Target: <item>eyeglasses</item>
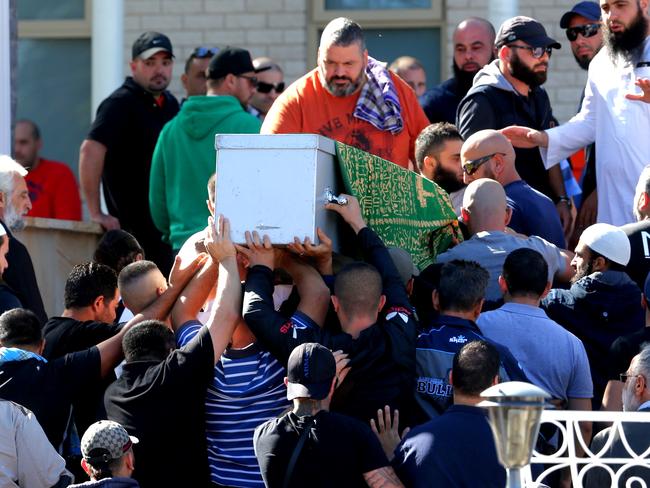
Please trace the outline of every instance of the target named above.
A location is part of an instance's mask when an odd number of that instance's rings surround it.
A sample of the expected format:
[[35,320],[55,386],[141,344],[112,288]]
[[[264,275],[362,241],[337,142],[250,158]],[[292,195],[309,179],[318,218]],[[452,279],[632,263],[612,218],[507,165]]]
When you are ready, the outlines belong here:
[[469,176],[474,174],[479,168],[481,166],[487,162],[491,159],[496,155],[501,155],[505,156],[505,153],[498,152],[473,160],[467,161],[462,167],[465,174]]
[[619,374],[620,381],[623,383],[626,383],[627,379],[631,377],[634,377],[641,376],[637,374],[635,375],[624,373],[623,374]]
[[276,84],[272,84],[260,81],[258,81],[256,86],[259,93],[267,94],[271,92],[271,90],[275,90],[279,94],[283,92],[285,88],[285,82],[280,82]]
[[566,35],[568,40],[572,42],[576,40],[579,33],[585,38],[589,38],[595,36],[598,32],[602,24],[586,24],[583,25],[572,27],[566,29]]
[[516,49],[522,49],[530,51],[533,58],[537,59],[542,58],[545,52],[550,58],[552,52],[552,47],[548,46],[549,47],[534,47],[518,45],[509,45],[508,47]]
[[216,48],[204,47],[196,47],[192,53],[191,57],[202,59],[201,58],[211,57],[217,54],[220,51]]
[[249,82],[252,86],[256,86],[258,84],[258,80],[256,77],[252,77],[241,75],[235,75],[236,77],[245,79],[249,81]]

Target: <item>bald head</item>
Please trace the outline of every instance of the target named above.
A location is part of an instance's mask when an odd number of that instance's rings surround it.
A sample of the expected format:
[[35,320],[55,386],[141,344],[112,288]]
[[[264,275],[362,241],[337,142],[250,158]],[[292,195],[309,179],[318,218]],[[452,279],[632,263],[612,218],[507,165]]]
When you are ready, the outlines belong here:
[[472,17],[462,21],[456,28],[453,34],[454,56],[454,62],[456,70],[466,73],[475,73],[492,60],[494,56],[494,45],[496,34],[494,28],[490,22],[482,18],[476,17]]
[[515,166],[515,151],[509,140],[497,130],[487,129],[475,133],[464,142],[461,151],[461,163],[464,170],[464,180],[466,184],[481,178],[488,178],[493,179],[504,185],[519,179]]
[[471,182],[467,187],[463,199],[462,212],[463,218],[467,224],[472,235],[482,231],[504,231],[510,216],[510,211],[507,205],[505,192],[502,186],[497,181],[486,178],[482,178]]

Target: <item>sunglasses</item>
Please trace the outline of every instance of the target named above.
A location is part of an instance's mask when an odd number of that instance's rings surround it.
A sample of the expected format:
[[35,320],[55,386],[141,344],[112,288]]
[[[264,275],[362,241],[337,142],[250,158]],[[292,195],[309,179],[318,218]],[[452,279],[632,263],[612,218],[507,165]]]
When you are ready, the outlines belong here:
[[619,374],[620,381],[623,383],[626,383],[627,379],[631,377],[636,377],[641,375],[633,375],[625,373],[623,374]]
[[197,58],[201,59],[202,58],[211,57],[217,54],[220,51],[216,48],[202,47],[196,47],[193,52],[191,56]]
[[271,90],[275,90],[275,92],[279,94],[283,92],[285,88],[285,82],[280,82],[276,84],[272,84],[260,81],[257,81],[257,91],[260,93],[266,94],[271,92]]
[[464,173],[469,176],[474,174],[479,168],[481,166],[487,162],[491,159],[496,155],[501,155],[505,156],[505,153],[498,152],[473,160],[467,161],[467,163],[462,166]]
[[585,38],[589,38],[595,36],[598,32],[602,24],[586,24],[583,25],[572,27],[566,29],[566,35],[568,40],[572,42],[578,38],[578,34],[580,34]]
[[542,58],[545,52],[550,58],[552,52],[553,47],[534,47],[518,45],[509,45],[508,47],[516,49],[522,49],[530,51],[533,58],[537,59]]
[[241,75],[235,75],[236,77],[245,79],[249,81],[249,82],[252,86],[256,86],[258,84],[258,80],[256,77],[252,77]]

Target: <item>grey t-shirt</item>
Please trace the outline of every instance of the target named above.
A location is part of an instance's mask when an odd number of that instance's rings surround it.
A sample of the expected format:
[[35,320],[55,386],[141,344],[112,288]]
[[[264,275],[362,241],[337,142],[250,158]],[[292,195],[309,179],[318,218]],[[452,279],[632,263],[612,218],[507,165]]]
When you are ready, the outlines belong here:
[[528,248],[540,252],[548,264],[549,274],[549,281],[553,281],[553,276],[558,272],[565,271],[565,261],[559,248],[545,240],[536,236],[531,236],[525,239],[500,231],[484,231],[476,234],[466,241],[437,256],[437,263],[445,263],[454,260],[465,260],[477,262],[489,272],[490,278],[486,294],[486,299],[492,301],[500,300],[502,296],[498,283],[498,278],[502,271],[505,259],[511,251],[521,248]]

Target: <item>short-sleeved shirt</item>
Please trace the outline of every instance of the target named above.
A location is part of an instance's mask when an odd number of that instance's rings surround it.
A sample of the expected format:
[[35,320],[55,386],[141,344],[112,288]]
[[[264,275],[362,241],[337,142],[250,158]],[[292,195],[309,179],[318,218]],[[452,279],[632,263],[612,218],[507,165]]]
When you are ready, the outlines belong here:
[[548,279],[552,282],[555,274],[565,270],[565,260],[558,247],[537,236],[532,236],[527,239],[523,239],[519,237],[499,231],[483,231],[474,235],[468,240],[437,256],[437,263],[445,263],[454,260],[465,260],[474,261],[478,263],[489,272],[490,276],[486,293],[486,300],[496,301],[502,298],[502,294],[498,284],[498,278],[502,271],[504,262],[509,253],[516,249],[523,248],[533,249],[541,253],[548,265],[549,273]]
[[[290,407],[283,379],[286,374],[284,367],[267,351],[263,350],[258,343],[254,343],[243,349],[226,349],[214,369],[214,377],[208,389],[205,401],[206,417],[205,433],[206,437],[211,480],[217,484],[233,487],[265,487],[254,452],[253,435],[256,427],[268,420],[279,416]],[[198,334],[201,328],[199,324],[190,324],[180,329],[177,334],[179,348],[186,345]]]
[[73,398],[91,383],[99,381],[101,360],[99,352],[96,346],[83,351],[67,354],[60,358],[46,362],[33,358],[25,360],[0,363],[1,381],[11,380],[0,389],[0,397],[22,405],[31,410],[36,416],[52,445],[56,448],[60,446],[69,419]]
[[482,313],[476,322],[485,336],[508,347],[512,353],[518,360],[531,382],[544,389],[555,398],[565,400],[569,398],[593,398],[593,385],[588,360],[584,346],[577,337],[549,318],[541,308],[511,302],[505,304],[497,310]]
[[80,351],[94,346],[118,333],[123,324],[112,324],[96,321],[79,321],[70,317],[51,317],[44,326],[43,331],[43,335],[46,340],[43,356],[49,359],[60,357],[67,353]]
[[407,487],[418,488],[428,488],[432,486],[474,488],[500,488],[506,485],[506,473],[498,460],[494,440],[486,415],[486,411],[479,407],[463,405],[452,405],[443,415],[411,430],[396,449],[392,464],[399,478]]
[[319,134],[358,148],[407,168],[410,160],[414,161],[414,143],[419,134],[429,123],[412,89],[394,73],[389,73],[401,105],[401,114],[403,121],[403,129],[396,134],[378,129],[368,122],[353,116],[360,92],[344,97],[334,96],[322,86],[320,71],[316,68],[289,86],[274,103],[266,116],[261,130],[263,134],[281,133],[286,134],[308,133]]
[[[390,465],[375,434],[371,431],[369,426],[356,419],[328,411],[320,411],[315,416],[308,439],[306,440],[294,469],[289,487],[367,487],[362,474]],[[313,417],[299,417],[291,412],[279,418],[270,420],[256,428],[254,439],[255,451],[265,483],[268,488],[282,488],[287,467],[304,426]]]
[[164,361],[136,361],[124,363],[122,376],[107,388],[104,400],[108,418],[122,424],[131,435],[137,436],[140,442],[134,446],[136,469],[133,476],[144,488],[162,486],[204,486],[208,480],[204,406],[206,390],[213,376],[214,352],[211,337],[208,328],[203,326],[194,339],[182,348],[172,351]]
[[631,249],[630,260],[625,270],[632,280],[636,282],[640,289],[643,290],[646,278],[650,270],[650,220],[646,219],[638,222],[624,225],[620,228],[626,233],[630,242]]
[[510,200],[509,205],[512,209],[512,216],[508,226],[516,232],[529,236],[533,235],[540,237],[561,248],[567,247],[561,222],[553,201],[547,196],[531,187],[524,180],[518,180],[504,186],[505,193]]

